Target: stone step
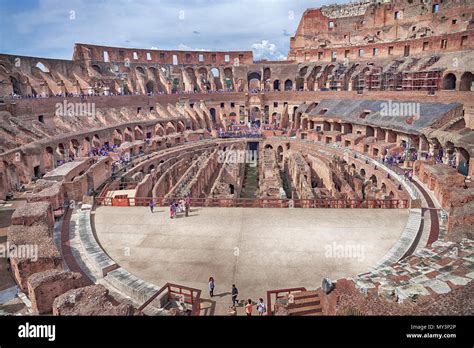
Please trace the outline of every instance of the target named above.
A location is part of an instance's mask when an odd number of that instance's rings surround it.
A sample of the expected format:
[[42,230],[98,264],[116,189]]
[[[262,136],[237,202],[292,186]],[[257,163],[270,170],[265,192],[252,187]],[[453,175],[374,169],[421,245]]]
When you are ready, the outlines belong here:
[[294,308],[311,305],[319,305],[320,303],[319,297],[310,297],[306,298],[298,299],[293,303],[288,305],[288,308]]
[[288,313],[290,316],[295,315],[308,315],[317,314],[322,315],[322,309],[320,305],[319,304],[317,305],[307,306],[294,308],[288,309]]
[[296,299],[305,298],[319,296],[318,293],[319,292],[315,290],[311,290],[309,291],[304,291],[292,293],[293,296],[296,301]]

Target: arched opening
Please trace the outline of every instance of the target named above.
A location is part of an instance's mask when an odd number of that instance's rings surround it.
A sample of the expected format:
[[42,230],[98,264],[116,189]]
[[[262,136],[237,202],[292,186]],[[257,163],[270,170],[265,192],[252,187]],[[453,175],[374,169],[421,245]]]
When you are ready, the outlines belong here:
[[230,184],[229,183],[229,188],[230,194],[234,194],[235,192],[235,190],[234,185]]
[[273,149],[272,145],[268,144],[266,146],[265,144],[265,149]]
[[71,139],[70,144],[70,149],[71,151],[74,156],[78,157],[82,154],[78,153],[80,152],[80,147],[79,143],[77,139]]
[[176,125],[177,132],[179,132],[183,133],[186,129],[185,130],[185,125],[180,121],[178,121]]
[[136,71],[141,75],[144,76],[145,74],[145,72],[143,68],[141,67],[136,67]]
[[273,89],[276,91],[280,91],[280,80],[275,80],[273,83]]
[[304,78],[300,77],[296,78],[296,90],[299,91],[305,90],[304,89]]
[[45,73],[49,73],[50,71],[43,63],[39,62],[36,64],[36,68],[40,69],[41,71]]
[[466,72],[461,76],[460,85],[460,91],[472,91],[473,74],[470,72]]
[[117,129],[115,129],[113,133],[113,141],[114,145],[120,146],[122,142],[123,138],[123,136],[121,130]]
[[384,193],[385,195],[386,191],[386,184],[384,183],[382,183],[381,188],[380,188],[382,193]]
[[48,146],[48,147],[45,148],[43,154],[43,161],[44,169],[46,172],[50,171],[54,169],[54,159],[53,148]]
[[65,158],[66,153],[64,145],[61,143],[57,146],[56,150],[56,154],[57,154],[59,159],[62,160],[66,159]]
[[155,134],[159,136],[164,136],[165,134],[165,132],[162,126],[160,125],[162,124],[157,124],[155,127]]
[[12,85],[13,93],[17,95],[21,95],[21,90],[19,81],[14,77],[12,76],[10,76],[10,80]]
[[265,68],[263,73],[263,77],[265,81],[269,80],[271,77],[271,69],[267,67],[268,68]]
[[213,68],[212,67],[211,72],[214,77],[219,77],[220,75],[219,70],[217,68]]
[[375,187],[377,187],[377,177],[374,175],[372,175],[369,180],[370,180]]
[[143,130],[141,126],[135,126],[134,130],[134,134],[135,140],[143,140],[144,138],[144,134]]
[[450,73],[443,78],[442,89],[447,90],[454,90],[456,86],[456,77],[454,74]]
[[291,91],[293,86],[293,82],[289,79],[288,78],[285,82],[284,87],[285,85],[285,91]]
[[366,129],[366,136],[369,137],[373,137],[374,135],[374,128],[370,126],[367,126]]
[[152,81],[148,81],[146,84],[146,90],[147,94],[153,94],[154,92],[154,85]]
[[277,153],[278,161],[281,162],[283,161],[283,148],[282,146],[278,146],[277,151]]
[[133,140],[133,133],[131,128],[128,127],[124,130],[123,135],[124,133],[124,138],[125,142],[132,142]]
[[92,139],[92,145],[96,148],[100,148],[101,146],[100,137],[96,134],[95,134]]
[[92,65],[91,67],[93,70],[94,71],[99,74],[101,74],[101,68],[97,65]]
[[360,176],[363,178],[365,178],[366,174],[365,170],[362,168],[360,171]]
[[216,111],[215,108],[210,108],[211,121],[211,122],[215,124],[217,121],[216,115]]
[[260,90],[261,76],[260,74],[256,72],[253,72],[248,75],[248,86],[249,90]]
[[461,174],[467,176],[469,172],[470,158],[470,156],[468,152],[463,148],[456,148],[457,151],[459,156],[458,171]]

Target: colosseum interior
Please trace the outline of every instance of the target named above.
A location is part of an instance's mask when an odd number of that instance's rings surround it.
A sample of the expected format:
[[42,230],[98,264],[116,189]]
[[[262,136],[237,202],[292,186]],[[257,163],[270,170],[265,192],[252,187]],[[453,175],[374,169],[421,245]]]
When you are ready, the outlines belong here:
[[[246,315],[242,298],[264,299],[268,316],[399,315],[474,315],[474,266],[474,165],[470,159],[474,154],[474,3],[469,0],[369,0],[361,2],[306,9],[290,42],[287,60],[255,60],[252,51],[177,51],[100,46],[76,42],[71,61],[0,53],[0,246],[10,257],[1,259],[1,314],[107,315]],[[232,309],[231,284],[237,284],[240,302]],[[215,278],[217,296],[211,297],[208,290],[209,276]]]

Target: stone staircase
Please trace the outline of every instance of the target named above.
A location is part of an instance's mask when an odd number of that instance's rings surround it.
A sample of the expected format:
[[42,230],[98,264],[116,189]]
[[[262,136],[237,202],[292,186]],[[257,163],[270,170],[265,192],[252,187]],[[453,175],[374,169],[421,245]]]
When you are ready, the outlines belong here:
[[320,299],[317,291],[303,291],[290,294],[293,296],[294,302],[288,304],[287,308],[289,316],[317,316],[322,315],[322,309],[320,303]]
[[258,193],[259,184],[258,179],[258,167],[254,167],[247,163],[245,167],[244,179],[241,193],[240,198],[256,198]]

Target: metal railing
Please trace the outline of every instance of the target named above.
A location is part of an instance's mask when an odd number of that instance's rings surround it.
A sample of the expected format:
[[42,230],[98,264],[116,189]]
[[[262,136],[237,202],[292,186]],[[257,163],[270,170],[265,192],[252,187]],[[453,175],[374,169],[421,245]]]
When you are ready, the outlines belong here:
[[191,316],[200,316],[200,304],[201,290],[185,286],[172,283],[167,283],[161,288],[144,303],[138,308],[141,312],[160,295],[166,291],[166,301],[175,300],[191,305]]
[[[343,208],[366,209],[405,209],[409,208],[409,199],[291,199],[257,198],[234,198],[230,199],[220,198],[190,198],[190,205],[194,207],[233,207],[256,208]],[[118,197],[96,197],[95,202],[97,205],[108,206],[148,206],[152,199],[151,197],[128,197],[120,196]],[[167,206],[174,202],[178,202],[181,198],[160,197],[153,200],[155,206]]]
[[274,310],[272,307],[272,300],[273,294],[275,298],[275,302],[280,298],[282,298],[294,292],[298,292],[307,291],[307,289],[303,287],[297,287],[295,288],[288,288],[284,289],[272,290],[267,291],[267,305],[268,310],[267,315],[273,315]]

